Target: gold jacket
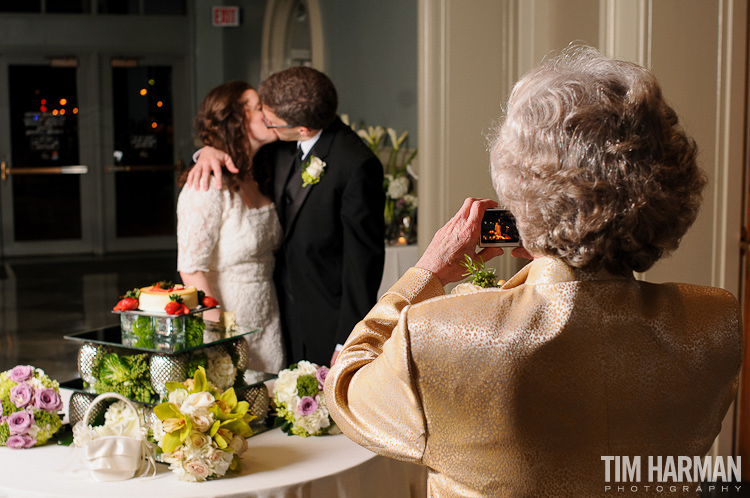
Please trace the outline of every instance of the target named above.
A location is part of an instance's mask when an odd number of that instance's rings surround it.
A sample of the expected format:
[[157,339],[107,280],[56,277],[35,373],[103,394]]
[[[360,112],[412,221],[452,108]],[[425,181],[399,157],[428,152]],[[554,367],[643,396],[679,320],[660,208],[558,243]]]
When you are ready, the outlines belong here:
[[[648,456],[704,456],[719,432],[721,422],[736,393],[742,356],[742,330],[738,302],[723,289],[684,284],[654,284],[611,275],[577,270],[551,257],[535,259],[501,288],[447,296],[437,278],[429,271],[412,267],[353,330],[325,383],[326,402],[337,425],[353,440],[378,454],[425,465],[428,469],[428,489],[431,497],[582,497],[615,495],[616,486],[640,486],[637,496],[649,496],[659,483],[649,483]],[[641,457],[640,482],[614,482],[614,469],[606,483],[603,456]],[[669,496],[695,496],[698,483],[683,483]]]

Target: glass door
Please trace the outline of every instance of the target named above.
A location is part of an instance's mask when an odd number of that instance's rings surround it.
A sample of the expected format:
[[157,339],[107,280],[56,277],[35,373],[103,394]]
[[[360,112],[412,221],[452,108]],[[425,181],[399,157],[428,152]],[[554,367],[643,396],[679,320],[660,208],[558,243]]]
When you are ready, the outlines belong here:
[[110,201],[106,203],[105,242],[106,250],[163,249],[176,248],[176,204],[178,180],[184,169],[183,157],[175,144],[187,142],[177,138],[189,130],[190,125],[186,105],[175,105],[186,100],[179,85],[175,85],[175,77],[181,78],[182,64],[176,60],[165,60],[119,57],[110,59],[103,67],[103,93],[112,103],[111,116],[106,116],[103,142],[105,161],[105,190]]
[[56,58],[0,59],[0,120],[10,133],[2,133],[0,139],[0,209],[2,213],[2,246],[4,255],[42,254],[55,246],[55,253],[76,252],[90,252],[93,248],[94,234],[88,221],[95,202],[91,181],[90,168],[92,157],[85,147],[87,139],[82,137],[80,131],[85,125],[86,116],[81,112],[80,93],[81,70],[77,57]]
[[184,167],[183,158],[191,155],[191,111],[188,104],[188,86],[183,57],[133,58],[80,54],[66,57],[0,56],[0,131],[0,174],[1,256],[160,250],[176,248],[176,204],[178,181]]

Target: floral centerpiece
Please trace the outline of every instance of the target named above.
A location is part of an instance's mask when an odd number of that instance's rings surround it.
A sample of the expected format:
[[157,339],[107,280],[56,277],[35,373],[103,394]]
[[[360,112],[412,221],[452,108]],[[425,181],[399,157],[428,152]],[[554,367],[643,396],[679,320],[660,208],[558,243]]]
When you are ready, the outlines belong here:
[[154,413],[158,418],[153,427],[154,437],[163,451],[162,458],[178,476],[180,480],[196,482],[221,477],[229,470],[238,469],[241,464],[239,455],[247,449],[246,437],[253,435],[249,423],[254,417],[248,413],[249,403],[238,400],[233,388],[222,392],[207,380],[205,369],[199,366],[193,378],[187,380],[183,383],[170,382],[166,384],[169,393],[167,402],[162,403],[154,408]]
[[[384,216],[386,227],[386,240],[391,243],[416,243],[416,217],[418,205],[418,198],[416,194],[416,183],[418,177],[411,166],[417,154],[417,149],[409,149],[405,147],[405,142],[408,136],[408,130],[398,135],[395,129],[378,126],[361,127],[358,131],[353,124],[349,126],[358,134],[372,151],[380,158],[384,166],[384,181],[385,203]],[[342,120],[349,125],[348,116],[343,113]],[[389,139],[391,146],[387,145],[386,135]]]
[[42,370],[29,365],[19,365],[10,370],[0,373],[0,446],[18,449],[44,444],[59,430],[62,424],[58,411],[62,409],[63,404],[59,394],[59,383],[48,377]]
[[329,368],[303,360],[280,372],[274,386],[274,400],[277,406],[277,418],[276,425],[281,427],[286,434],[306,437],[328,434],[335,426],[326,406],[323,387]]

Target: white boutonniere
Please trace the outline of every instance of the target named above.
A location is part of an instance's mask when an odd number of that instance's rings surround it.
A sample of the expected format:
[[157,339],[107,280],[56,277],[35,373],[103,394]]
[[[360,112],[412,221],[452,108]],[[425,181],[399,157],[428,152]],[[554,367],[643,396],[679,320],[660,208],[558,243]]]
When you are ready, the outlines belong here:
[[324,174],[324,170],[326,166],[326,163],[316,156],[312,156],[303,166],[301,175],[303,182],[303,188],[318,183]]

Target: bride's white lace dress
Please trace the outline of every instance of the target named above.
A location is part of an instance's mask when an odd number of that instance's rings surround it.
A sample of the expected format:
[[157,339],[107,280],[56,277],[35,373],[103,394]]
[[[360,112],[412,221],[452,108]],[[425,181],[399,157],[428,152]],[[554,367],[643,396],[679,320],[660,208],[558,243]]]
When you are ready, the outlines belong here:
[[217,190],[212,183],[208,191],[200,191],[184,186],[177,203],[178,271],[190,273],[200,271],[205,273],[223,310],[236,312],[237,323],[243,327],[261,326],[264,331],[246,336],[250,345],[249,369],[275,373],[286,366],[276,290],[273,282],[274,254],[282,242],[283,234],[274,204],[259,208],[249,208],[243,201],[240,193],[230,194],[228,189]]

